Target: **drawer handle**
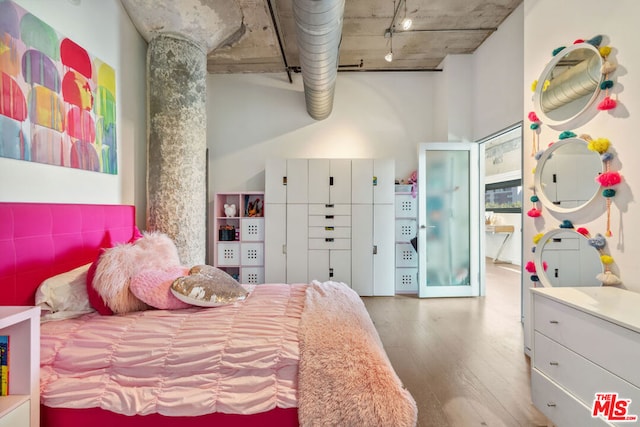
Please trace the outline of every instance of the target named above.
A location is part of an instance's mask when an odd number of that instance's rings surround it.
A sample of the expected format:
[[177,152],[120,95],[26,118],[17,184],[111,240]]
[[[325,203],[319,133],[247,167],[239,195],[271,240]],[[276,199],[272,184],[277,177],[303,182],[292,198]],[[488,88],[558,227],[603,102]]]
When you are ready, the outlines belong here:
[[548,402],[547,405],[549,407],[556,407],[556,403],[552,402]]
[[334,204],[325,204],[325,207],[328,208],[334,208]]
[[325,238],[325,242],[334,242],[334,239],[332,238]]
[[334,215],[325,215],[325,219],[334,219]]
[[559,321],[555,320],[550,320],[549,323],[554,324],[559,324]]
[[550,365],[554,366],[558,366],[560,364],[557,362],[549,362]]
[[325,230],[328,231],[335,231],[335,227],[331,226],[325,226]]

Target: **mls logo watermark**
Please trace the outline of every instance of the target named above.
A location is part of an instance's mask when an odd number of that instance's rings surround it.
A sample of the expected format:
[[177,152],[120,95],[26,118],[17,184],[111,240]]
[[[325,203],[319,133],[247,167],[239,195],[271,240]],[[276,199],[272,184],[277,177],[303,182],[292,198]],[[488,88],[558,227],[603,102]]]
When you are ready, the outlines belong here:
[[618,398],[618,393],[596,393],[592,409],[592,417],[596,418],[600,416],[608,421],[625,422],[636,422],[639,416],[628,414],[629,405],[631,404],[631,399]]

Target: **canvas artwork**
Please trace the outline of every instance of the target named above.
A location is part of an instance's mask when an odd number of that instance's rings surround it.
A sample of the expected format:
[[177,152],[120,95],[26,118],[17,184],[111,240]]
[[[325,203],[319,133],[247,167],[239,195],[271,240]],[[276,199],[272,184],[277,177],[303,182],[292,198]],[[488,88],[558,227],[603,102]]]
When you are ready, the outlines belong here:
[[15,159],[112,174],[117,174],[116,113],[116,82],[114,69],[88,52],[72,40],[60,34],[44,22],[15,3],[9,0],[0,0],[0,157]]

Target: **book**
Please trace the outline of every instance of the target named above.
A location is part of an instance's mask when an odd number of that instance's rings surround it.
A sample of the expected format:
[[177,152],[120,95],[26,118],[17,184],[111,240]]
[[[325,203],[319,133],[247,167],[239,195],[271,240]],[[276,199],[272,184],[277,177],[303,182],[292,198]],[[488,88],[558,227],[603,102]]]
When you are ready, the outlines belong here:
[[7,396],[9,392],[9,336],[5,335],[0,335],[0,396]]

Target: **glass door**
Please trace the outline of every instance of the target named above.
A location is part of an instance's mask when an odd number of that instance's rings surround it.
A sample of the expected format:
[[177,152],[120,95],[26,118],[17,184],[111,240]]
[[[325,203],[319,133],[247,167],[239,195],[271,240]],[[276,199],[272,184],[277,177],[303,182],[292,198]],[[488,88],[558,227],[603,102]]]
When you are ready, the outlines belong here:
[[479,274],[481,252],[480,225],[484,223],[480,210],[479,171],[479,148],[477,143],[451,142],[453,143],[425,143],[419,145],[418,196],[418,256],[419,262],[418,285],[419,297],[443,297],[476,296],[480,295]]

